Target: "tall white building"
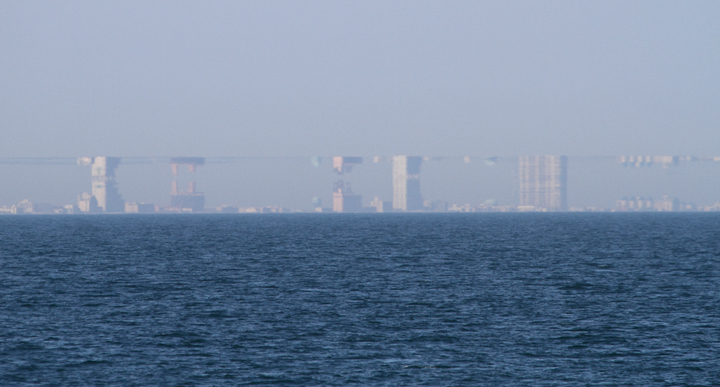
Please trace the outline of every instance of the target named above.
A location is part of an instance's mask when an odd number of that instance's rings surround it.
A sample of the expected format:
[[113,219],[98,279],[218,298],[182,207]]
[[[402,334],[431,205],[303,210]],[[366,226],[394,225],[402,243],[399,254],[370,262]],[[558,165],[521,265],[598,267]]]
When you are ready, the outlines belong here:
[[106,212],[124,212],[124,201],[118,191],[115,180],[115,170],[120,163],[121,159],[117,157],[93,157],[91,168],[92,180],[92,196],[94,196],[97,202],[97,206]]
[[545,209],[551,211],[567,211],[567,156],[519,156],[519,186],[520,206],[532,206],[538,209]]
[[393,156],[393,210],[408,211],[418,210],[423,208],[423,200],[420,191],[419,175],[422,162],[422,157],[401,156]]

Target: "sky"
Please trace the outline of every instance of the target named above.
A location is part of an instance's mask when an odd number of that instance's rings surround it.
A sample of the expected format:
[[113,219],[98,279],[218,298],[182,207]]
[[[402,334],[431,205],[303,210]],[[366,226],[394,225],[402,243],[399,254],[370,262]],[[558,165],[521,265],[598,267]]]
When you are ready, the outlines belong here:
[[720,2],[714,1],[325,1],[48,1],[3,0],[0,11],[0,157],[81,156],[227,156],[258,157],[409,154],[435,156],[549,154],[596,156],[627,154],[720,155]]

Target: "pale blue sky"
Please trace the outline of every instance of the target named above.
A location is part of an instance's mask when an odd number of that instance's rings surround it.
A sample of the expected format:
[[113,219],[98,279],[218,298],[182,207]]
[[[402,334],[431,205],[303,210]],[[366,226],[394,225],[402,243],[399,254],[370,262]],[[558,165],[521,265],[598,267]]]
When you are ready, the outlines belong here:
[[162,155],[242,156],[419,154],[424,155],[495,155],[538,154],[599,155],[634,154],[720,154],[720,1],[261,1],[4,1],[0,5],[0,151],[1,156]]

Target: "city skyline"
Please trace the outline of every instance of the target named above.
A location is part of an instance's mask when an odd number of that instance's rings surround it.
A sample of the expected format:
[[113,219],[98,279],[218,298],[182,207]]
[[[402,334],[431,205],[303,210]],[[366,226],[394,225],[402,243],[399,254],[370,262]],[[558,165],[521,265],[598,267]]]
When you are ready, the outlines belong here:
[[444,385],[645,385],[649,383],[711,385],[720,372],[717,329],[720,277],[720,1],[626,0],[278,0],[83,0],[45,1],[5,0],[0,2],[0,225],[3,343],[0,384],[95,385]]
[[[329,207],[321,201],[322,194],[313,197],[314,207],[285,205],[279,202],[258,206],[249,205],[241,196],[222,205],[211,204],[205,207],[205,193],[196,190],[195,173],[196,167],[220,161],[198,157],[179,157],[147,159],[127,158],[128,166],[137,166],[167,163],[172,176],[168,200],[123,199],[121,193],[123,186],[116,183],[116,170],[122,170],[123,157],[82,157],[75,159],[78,166],[90,166],[91,193],[78,193],[76,202],[55,207],[56,212],[135,212],[142,213],[162,211],[209,212],[315,211],[320,212],[395,212],[431,211],[435,212],[516,211],[640,211],[715,210],[717,200],[695,204],[683,196],[669,195],[665,192],[649,195],[643,192],[628,191],[614,198],[611,205],[594,204],[577,207],[568,204],[567,187],[573,185],[573,179],[568,180],[568,158],[564,156],[519,156],[515,158],[489,157],[474,157],[450,158],[423,156],[395,156],[311,158],[306,159],[305,170],[314,169],[331,162],[333,172],[341,177],[333,185],[332,196]],[[496,169],[496,163],[507,166],[514,159],[518,169],[513,173],[503,172],[505,181],[515,179],[515,199],[486,198],[469,202],[458,202],[433,192],[433,182],[428,186],[430,193],[426,195],[421,188],[423,179],[420,166],[445,166],[447,173],[474,164],[488,171]],[[653,168],[670,172],[684,165],[712,165],[720,161],[720,157],[624,155],[613,158],[613,165],[621,167],[623,171]],[[380,180],[391,177],[391,195],[383,194],[366,180],[358,185],[353,182],[353,168],[361,174],[366,169],[385,164],[390,168]],[[42,208],[54,208],[49,204],[27,198],[16,204],[16,208],[31,206],[33,200]],[[186,165],[191,175],[185,175],[186,190],[178,189],[179,173]],[[467,177],[486,185],[483,176]],[[571,158],[578,162],[596,159],[595,158]],[[27,163],[38,164],[38,159],[24,159]],[[23,159],[12,159],[14,165],[22,164]],[[446,164],[448,160],[461,163],[454,166]],[[2,203],[8,212],[11,203]],[[45,159],[50,164],[58,159]]]
[[[101,2],[70,0],[60,5],[10,1],[0,13],[0,154],[0,205],[16,205],[26,198],[37,203],[70,204],[86,191],[83,207],[118,208],[118,202],[148,202],[192,208],[279,206],[307,210],[339,206],[384,208],[387,201],[400,208],[420,207],[418,196],[439,210],[445,207],[514,206],[520,205],[519,155],[568,155],[567,208],[613,208],[617,199],[637,203],[667,196],[704,207],[717,202],[711,183],[720,180],[714,161],[720,141],[720,77],[719,4],[715,2],[597,1],[498,2],[372,1],[362,3],[313,0],[299,3],[156,1]],[[87,176],[75,166],[77,156],[121,157],[123,162],[113,175],[96,175],[96,186],[85,189]],[[424,156],[419,180],[401,176],[394,185],[391,158],[395,155]],[[330,171],[329,159],[338,155],[365,157],[362,166],[339,177]],[[203,157],[206,163],[190,176],[182,166],[176,178],[167,172],[171,157]]]

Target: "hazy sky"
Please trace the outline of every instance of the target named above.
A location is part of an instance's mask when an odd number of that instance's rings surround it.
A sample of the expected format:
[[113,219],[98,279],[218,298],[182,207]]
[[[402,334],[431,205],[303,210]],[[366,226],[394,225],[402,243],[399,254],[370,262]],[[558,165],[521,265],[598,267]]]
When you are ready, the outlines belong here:
[[464,155],[566,154],[571,155],[664,154],[720,155],[720,1],[335,1],[5,1],[0,2],[0,157],[109,155],[128,156],[175,155],[224,156],[387,155],[395,154]]

